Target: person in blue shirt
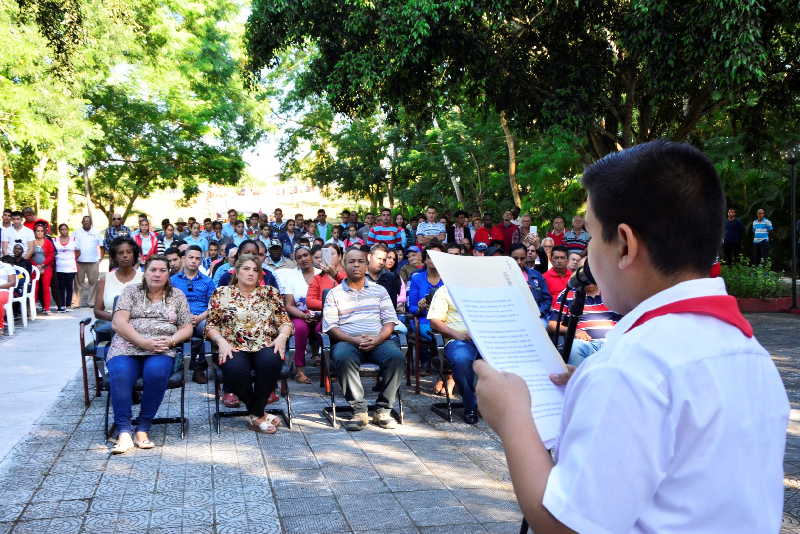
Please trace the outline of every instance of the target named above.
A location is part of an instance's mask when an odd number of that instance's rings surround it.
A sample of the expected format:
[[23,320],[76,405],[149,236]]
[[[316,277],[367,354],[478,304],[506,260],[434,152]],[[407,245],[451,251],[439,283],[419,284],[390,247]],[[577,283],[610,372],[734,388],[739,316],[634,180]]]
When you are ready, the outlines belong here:
[[428,347],[432,339],[430,323],[427,318],[427,311],[434,291],[443,285],[440,275],[433,262],[428,255],[428,251],[433,250],[445,251],[444,247],[439,241],[431,241],[422,253],[422,257],[425,268],[420,271],[413,273],[409,280],[409,286],[407,298],[407,311],[419,319],[419,337],[424,342],[420,362],[426,365],[430,360],[432,355]]
[[295,241],[300,237],[300,233],[297,230],[295,221],[290,219],[286,223],[285,230],[279,234],[278,238],[281,241],[283,249],[283,256],[290,258],[294,255],[294,249]]
[[222,225],[222,231],[223,235],[227,236],[232,238],[235,232],[234,227],[238,219],[238,212],[234,209],[229,209],[227,213],[228,215],[228,221]]
[[[172,286],[183,292],[186,297],[190,311],[193,328],[193,337],[203,338],[210,299],[216,287],[211,278],[199,272],[199,268],[202,260],[202,251],[198,245],[189,245],[182,255],[182,267],[180,271],[169,278]],[[206,369],[208,364],[202,356],[192,354],[192,365],[194,369],[193,380],[197,383],[203,384],[207,383]]]
[[206,256],[208,251],[209,243],[207,239],[201,235],[199,222],[192,222],[190,229],[190,234],[182,239],[183,241],[189,245],[195,245],[200,248],[203,256]]
[[773,230],[773,226],[770,220],[766,218],[764,209],[757,210],[757,218],[753,222],[753,265],[758,265],[764,260],[768,259],[770,243],[769,233]]
[[527,253],[527,249],[525,245],[521,243],[513,244],[510,250],[511,257],[517,262],[528,285],[540,312],[540,318],[544,326],[547,327],[549,314],[552,301],[552,297],[548,289],[546,281],[540,272],[530,268],[525,265]]

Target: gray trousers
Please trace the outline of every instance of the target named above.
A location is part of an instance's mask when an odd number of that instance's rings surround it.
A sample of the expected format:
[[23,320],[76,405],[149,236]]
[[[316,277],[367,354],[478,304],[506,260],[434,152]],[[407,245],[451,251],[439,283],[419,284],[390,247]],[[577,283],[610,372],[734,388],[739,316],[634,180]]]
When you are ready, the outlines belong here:
[[368,403],[364,397],[364,391],[359,374],[359,366],[362,360],[380,365],[380,382],[383,388],[380,392],[376,404],[379,410],[390,410],[397,400],[397,392],[402,380],[405,362],[404,357],[397,342],[391,338],[378,345],[373,351],[367,352],[359,350],[357,346],[347,342],[336,342],[332,351],[333,366],[346,399],[352,407],[354,413],[363,413],[368,411]]
[[94,306],[95,300],[95,293],[99,275],[99,262],[77,262],[77,272],[74,283],[75,285],[75,293],[79,300],[79,306]]

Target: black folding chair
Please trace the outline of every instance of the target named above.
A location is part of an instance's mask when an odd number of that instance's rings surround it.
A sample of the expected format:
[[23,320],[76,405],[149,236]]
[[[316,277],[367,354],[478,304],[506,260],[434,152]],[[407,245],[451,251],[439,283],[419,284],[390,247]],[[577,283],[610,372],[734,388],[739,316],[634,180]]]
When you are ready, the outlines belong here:
[[89,407],[91,401],[89,394],[89,378],[88,361],[92,361],[92,373],[94,376],[94,382],[95,396],[101,396],[104,379],[104,354],[108,347],[109,342],[105,341],[98,343],[95,336],[93,340],[89,340],[86,331],[92,320],[91,318],[85,318],[79,322],[79,333],[83,386],[85,406]]
[[[217,434],[221,434],[221,417],[236,417],[249,414],[247,410],[240,410],[220,411],[220,400],[224,376],[221,368],[217,362],[218,358],[218,348],[209,341],[205,341],[203,345],[203,351],[209,361],[209,369],[214,385],[215,405],[214,422]],[[286,401],[286,410],[278,408],[265,409],[266,413],[281,417],[288,428],[291,429],[293,416],[290,393],[288,386],[288,380],[293,374],[293,367],[295,344],[295,339],[292,335],[287,344],[287,354],[282,366],[280,378],[280,394]]]
[[[332,350],[333,348],[330,337],[326,334],[322,334],[323,343],[321,367],[320,365],[322,379],[326,392],[330,397],[330,405],[324,408],[322,413],[334,428],[339,428],[337,412],[343,412],[352,415],[354,409],[348,405],[336,405],[335,388],[331,385],[336,376],[331,373]],[[380,368],[378,364],[363,362],[359,366],[359,375],[362,379],[367,377],[379,380]],[[400,386],[397,393],[398,409],[391,408],[391,414],[400,424],[404,424],[404,412],[402,398],[402,389]],[[405,334],[395,333],[391,338],[400,346],[401,351],[409,346]],[[378,407],[374,404],[368,404],[368,411],[375,411]]]
[[[180,388],[180,417],[174,417],[154,418],[152,424],[161,424],[180,423],[180,433],[182,440],[187,432],[188,420],[185,416],[185,388],[191,354],[191,343],[188,341],[183,344],[182,350],[175,354],[173,371],[168,380],[167,390],[171,390]],[[107,439],[114,433],[115,425],[112,425],[109,429],[109,418],[111,394],[110,393],[111,384],[110,380],[103,380],[102,389],[108,392],[106,402],[104,426],[106,437]],[[143,379],[139,377],[134,386],[134,391],[139,392],[143,391]],[[138,423],[138,418],[131,421],[134,426]]]
[[444,353],[444,339],[442,335],[438,333],[433,333],[434,339],[431,346],[436,348],[436,363],[433,367],[437,369],[438,375],[438,379],[442,381],[446,398],[446,402],[436,402],[431,405],[431,410],[438,415],[449,422],[453,422],[453,409],[463,409],[463,402],[454,402],[450,394],[450,390],[448,386],[449,377],[452,377],[452,369]]

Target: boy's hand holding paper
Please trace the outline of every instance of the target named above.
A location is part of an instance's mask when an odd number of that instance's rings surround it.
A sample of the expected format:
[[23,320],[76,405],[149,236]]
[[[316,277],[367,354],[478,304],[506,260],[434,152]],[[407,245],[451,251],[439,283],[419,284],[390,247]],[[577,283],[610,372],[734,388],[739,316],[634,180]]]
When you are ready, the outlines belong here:
[[[507,257],[466,257],[450,255],[436,251],[430,251],[430,255],[462,316],[471,336],[483,358],[495,369],[519,376],[492,375],[487,371],[486,376],[495,376],[492,380],[513,385],[524,381],[529,392],[527,407],[532,413],[541,439],[547,447],[553,446],[558,436],[563,402],[563,388],[555,385],[549,375],[561,375],[567,371],[562,359],[548,337],[539,318],[539,310],[515,261]],[[481,389],[486,390],[479,380],[479,399]],[[493,393],[504,397],[510,393]],[[531,408],[530,397],[534,400]]]

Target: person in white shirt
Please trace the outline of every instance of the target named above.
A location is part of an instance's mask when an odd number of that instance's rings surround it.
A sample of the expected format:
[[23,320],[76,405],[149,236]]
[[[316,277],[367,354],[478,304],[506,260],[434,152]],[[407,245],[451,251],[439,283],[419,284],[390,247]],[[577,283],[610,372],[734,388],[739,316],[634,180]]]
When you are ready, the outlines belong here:
[[33,243],[35,239],[33,231],[22,224],[23,219],[22,212],[14,210],[11,214],[11,227],[3,229],[2,236],[0,235],[2,252],[3,256],[12,254],[14,244],[21,244],[23,249],[22,257],[29,261],[34,251]]
[[59,312],[66,312],[72,305],[74,279],[77,271],[77,259],[80,252],[75,239],[69,235],[69,228],[67,224],[61,223],[58,228],[59,235],[54,241],[56,252],[56,301]]
[[82,219],[81,227],[74,232],[73,236],[80,254],[77,259],[77,271],[75,281],[75,291],[78,295],[80,307],[93,306],[95,301],[95,292],[99,277],[99,264],[102,259],[104,252],[102,247],[103,239],[99,231],[93,228],[92,218],[85,215]]
[[[640,533],[745,534],[777,532],[781,529],[783,500],[783,459],[789,411],[788,399],[774,362],[753,336],[752,328],[739,311],[735,299],[726,294],[724,280],[705,278],[721,243],[725,201],[718,177],[709,159],[689,144],[655,141],[606,156],[585,170],[582,181],[588,193],[586,224],[594,237],[588,247],[588,263],[609,308],[625,315],[608,334],[604,348],[569,373],[551,379],[566,386],[560,437],[552,457],[543,445],[531,415],[531,401],[526,384],[516,375],[498,372],[484,361],[475,362],[480,413],[502,438],[518,502],[536,534],[579,532],[583,534]],[[690,246],[675,219],[694,221]]]

